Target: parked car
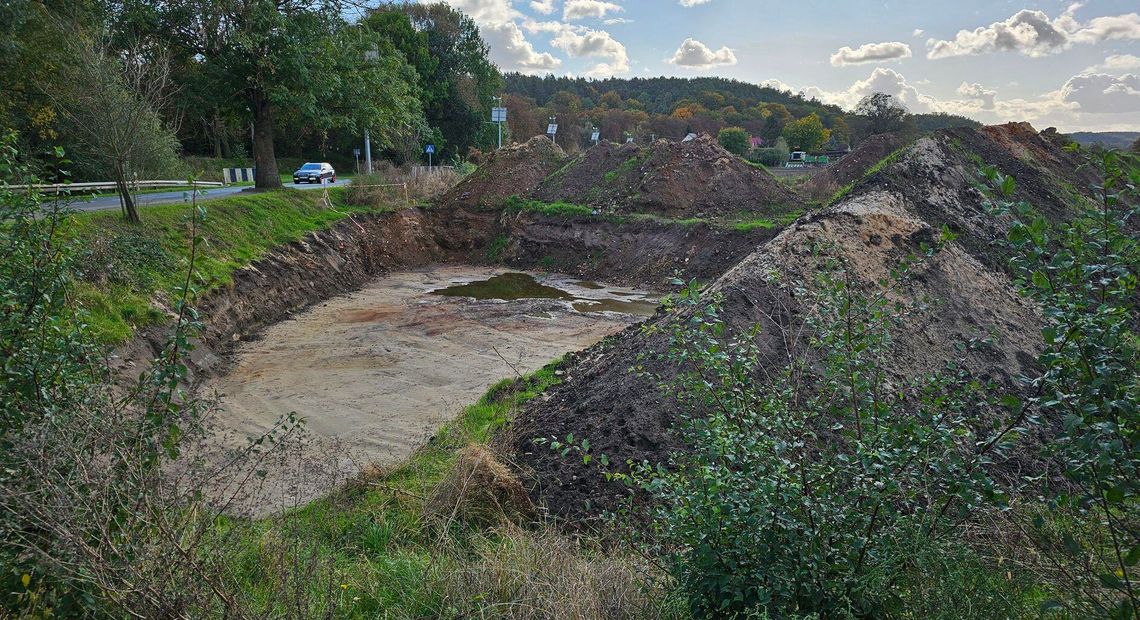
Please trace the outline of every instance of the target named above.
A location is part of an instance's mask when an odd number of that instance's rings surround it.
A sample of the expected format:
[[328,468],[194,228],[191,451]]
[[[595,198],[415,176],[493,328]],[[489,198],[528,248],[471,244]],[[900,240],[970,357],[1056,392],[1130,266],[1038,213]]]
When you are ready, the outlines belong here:
[[323,179],[329,179],[330,183],[336,183],[336,173],[333,167],[328,163],[323,162],[321,163],[306,163],[299,169],[293,173],[293,181],[295,184],[306,183],[321,183]]

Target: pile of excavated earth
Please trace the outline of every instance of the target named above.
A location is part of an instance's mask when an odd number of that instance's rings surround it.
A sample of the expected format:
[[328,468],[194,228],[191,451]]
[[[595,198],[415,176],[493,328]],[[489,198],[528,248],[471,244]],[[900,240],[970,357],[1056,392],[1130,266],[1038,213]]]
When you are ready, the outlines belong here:
[[485,165],[442,198],[444,206],[499,206],[510,196],[549,203],[562,202],[592,206],[606,213],[647,213],[676,219],[724,217],[742,214],[784,214],[798,203],[797,197],[763,169],[751,165],[728,152],[709,136],[702,135],[690,140],[678,142],[661,139],[648,146],[603,142],[573,157],[567,156],[547,138],[539,136],[526,143],[497,152]]
[[[1067,219],[1095,179],[1053,130],[1037,133],[1027,124],[937,131],[908,146],[889,136],[872,139],[826,173],[851,188],[838,202],[806,214],[785,228],[715,226],[714,222],[802,210],[800,199],[762,170],[733,157],[708,137],[678,143],[659,141],[650,146],[601,144],[571,158],[544,136],[501,150],[430,208],[354,216],[286,247],[234,274],[233,285],[210,294],[201,304],[208,328],[194,363],[207,376],[220,376],[235,367],[227,355],[270,325],[294,316],[302,327],[322,309],[344,324],[349,338],[357,328],[336,305],[311,307],[393,275],[399,283],[436,278],[431,273],[408,276],[407,272],[446,264],[533,271],[662,292],[673,275],[697,279],[724,300],[721,312],[730,329],[741,333],[757,325],[765,372],[771,376],[803,347],[798,330],[807,312],[820,252],[845,259],[856,284],[870,290],[903,260],[936,241],[945,227],[957,236],[896,290],[898,297],[930,300],[928,312],[911,316],[893,335],[892,373],[901,378],[939,369],[966,340],[987,336],[994,344],[968,361],[970,371],[1011,388],[1039,351],[1039,311],[1016,294],[1006,270],[1008,255],[1001,242],[1011,222],[990,212],[981,188],[980,167],[988,164],[1017,179],[1017,195],[1055,222]],[[678,403],[655,381],[630,370],[638,366],[668,378],[676,369],[653,355],[666,352],[671,328],[686,320],[685,309],[659,309],[655,315],[565,358],[560,384],[526,406],[496,440],[525,482],[535,503],[557,516],[579,519],[607,507],[629,492],[624,486],[604,482],[596,468],[536,445],[534,439],[573,435],[590,440],[593,450],[620,464],[627,460],[664,462],[679,445],[674,430],[680,412]],[[548,215],[538,211],[501,208],[512,198],[591,205],[603,214],[651,213],[659,218]],[[395,298],[380,311],[356,297],[338,298],[372,322],[403,316],[387,306],[404,305],[409,317],[447,304],[438,298]],[[360,358],[321,360],[356,372],[385,373],[386,359],[400,353],[364,339]],[[148,359],[161,334],[152,334],[124,353],[124,364]],[[361,394],[351,404],[364,419],[381,414],[383,399]],[[486,388],[485,377],[448,377],[472,394]],[[490,330],[523,330],[522,324],[505,323],[492,311]],[[527,321],[566,320],[536,306]],[[514,359],[486,342],[485,359]],[[321,338],[302,332],[299,346],[317,346]],[[475,311],[462,305],[451,314],[462,318]],[[421,326],[430,337],[440,328],[430,322]],[[615,329],[636,319],[615,321]],[[254,379],[262,371],[247,365]],[[380,334],[386,324],[368,328]]]
[[[1053,221],[1064,221],[1095,179],[1074,154],[1062,150],[1061,138],[1052,131],[1038,133],[1025,123],[979,129],[951,129],[924,136],[870,176],[858,177],[852,190],[841,201],[807,215],[757,247],[709,286],[710,292],[724,296],[721,314],[731,331],[742,333],[758,324],[765,376],[774,376],[805,343],[798,329],[810,307],[809,291],[822,255],[843,258],[856,286],[872,291],[900,262],[938,241],[944,226],[958,236],[925,262],[892,293],[900,299],[930,299],[929,311],[909,317],[894,333],[891,372],[899,379],[937,370],[959,355],[959,345],[971,339],[991,337],[994,344],[966,361],[971,372],[1016,390],[1015,377],[1029,369],[1040,347],[1040,312],[1016,293],[1006,269],[1008,253],[1000,242],[1012,222],[987,210],[978,172],[983,163],[1017,178],[1017,198],[1027,201]],[[501,439],[531,486],[534,499],[556,515],[577,520],[610,505],[630,492],[622,485],[604,482],[596,467],[537,446],[534,439],[573,436],[588,439],[595,454],[606,454],[610,462],[666,462],[669,452],[680,447],[673,429],[679,418],[679,403],[655,381],[630,369],[636,367],[668,377],[677,368],[655,360],[653,353],[666,353],[672,328],[687,318],[683,307],[656,316],[570,358],[562,383],[524,409]],[[877,152],[890,153],[896,149],[884,139]],[[988,412],[977,411],[981,424]]]

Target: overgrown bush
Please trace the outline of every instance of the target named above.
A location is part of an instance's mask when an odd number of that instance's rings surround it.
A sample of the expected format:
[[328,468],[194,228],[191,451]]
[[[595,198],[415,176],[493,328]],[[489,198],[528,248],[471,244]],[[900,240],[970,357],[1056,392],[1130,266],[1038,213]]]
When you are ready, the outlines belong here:
[[1010,263],[1021,293],[1039,303],[1046,324],[1042,331],[1044,351],[1038,358],[1041,374],[1023,378],[1031,398],[1023,406],[1024,417],[1056,429],[1043,454],[1054,468],[1029,476],[1028,483],[1038,492],[1042,502],[1026,509],[1032,521],[1023,531],[1038,553],[1036,567],[1060,596],[1045,606],[1064,608],[1081,617],[1134,618],[1140,611],[1140,590],[1136,568],[1140,560],[1140,436],[1140,347],[1137,279],[1140,274],[1140,244],[1136,238],[1140,180],[1140,156],[1109,151],[1096,156],[1104,181],[1093,189],[1099,200],[1096,207],[1086,207],[1064,226],[1054,226],[1028,204],[1013,200],[1015,181],[991,168],[984,173],[993,186],[995,211],[1016,218],[1007,238],[1016,255]]
[[358,206],[377,208],[399,208],[431,200],[443,194],[457,184],[463,178],[457,170],[438,167],[429,173],[424,173],[413,176],[411,166],[396,167],[385,161],[376,166],[376,170],[371,174],[357,176],[346,192],[346,198],[349,203]]
[[[802,328],[808,342],[788,366],[767,382],[754,332],[730,334],[715,299],[704,299],[692,284],[676,298],[689,319],[675,326],[665,358],[682,370],[676,379],[658,379],[683,407],[679,434],[686,447],[662,466],[647,463],[634,466],[630,480],[653,496],[651,545],[664,556],[698,617],[767,612],[772,617],[882,617],[899,613],[918,601],[907,599],[919,592],[892,587],[920,557],[935,557],[961,543],[943,536],[979,508],[1004,504],[1005,498],[979,463],[1008,447],[977,435],[972,423],[978,407],[987,405],[992,387],[969,376],[959,362],[951,360],[940,371],[899,381],[888,374],[892,328],[909,315],[924,312],[923,305],[889,302],[891,282],[880,282],[880,290],[858,291],[842,260],[822,254],[815,286],[797,289],[811,309]],[[899,278],[909,278],[924,263],[919,259],[898,268]],[[981,616],[1002,607],[991,592]],[[910,549],[898,545],[901,540],[913,541]]]
[[[8,183],[30,182],[27,171],[16,163],[13,135],[0,140],[0,250],[5,256],[0,271],[0,479],[0,615],[24,617],[256,617],[256,602],[239,599],[227,581],[227,547],[205,493],[220,477],[250,475],[248,456],[261,450],[259,442],[219,463],[186,455],[204,439],[203,423],[211,407],[184,390],[192,336],[199,326],[192,306],[196,239],[192,243],[170,340],[137,380],[113,374],[87,327],[87,315],[73,304],[76,249],[58,229],[67,209],[59,202],[44,202],[36,192],[12,192]],[[192,229],[205,213],[195,206],[188,215]],[[229,495],[211,497],[224,505]]]

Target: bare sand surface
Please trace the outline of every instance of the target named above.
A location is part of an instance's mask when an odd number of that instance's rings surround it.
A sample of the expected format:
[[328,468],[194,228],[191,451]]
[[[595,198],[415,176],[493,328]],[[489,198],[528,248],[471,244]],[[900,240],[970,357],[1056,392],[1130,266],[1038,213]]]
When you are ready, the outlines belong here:
[[430,294],[434,290],[489,278],[506,270],[467,266],[442,266],[387,275],[357,292],[329,300],[265,330],[257,339],[238,346],[231,371],[205,388],[216,392],[220,403],[214,428],[224,444],[236,449],[271,428],[281,417],[293,414],[304,420],[303,437],[262,467],[254,497],[234,502],[245,511],[265,512],[303,504],[330,491],[369,464],[392,465],[407,457],[439,427],[481,396],[495,381],[536,369],[564,353],[580,350],[644,317],[617,312],[579,312],[583,298],[597,300],[600,308],[611,302],[653,298],[632,289],[585,283],[558,276],[534,276],[540,283],[567,291],[578,301],[557,299],[479,300]]

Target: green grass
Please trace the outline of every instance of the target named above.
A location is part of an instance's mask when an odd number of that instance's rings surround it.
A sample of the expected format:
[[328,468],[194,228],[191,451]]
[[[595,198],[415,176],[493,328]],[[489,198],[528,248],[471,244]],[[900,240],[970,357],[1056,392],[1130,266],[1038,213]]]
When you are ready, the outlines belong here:
[[780,226],[785,226],[793,222],[804,213],[802,211],[796,210],[781,215],[771,219],[763,218],[748,220],[735,223],[730,227],[734,230],[740,232],[748,232],[757,229],[771,229]]
[[604,176],[604,180],[606,184],[612,184],[635,169],[648,159],[652,154],[652,146],[631,157],[616,168],[608,172]]
[[[340,582],[333,587],[341,597],[337,617],[362,618],[407,618],[438,617],[442,594],[431,576],[454,569],[457,556],[473,555],[478,547],[497,540],[499,533],[459,522],[443,532],[425,521],[424,500],[455,464],[458,450],[469,443],[486,443],[496,431],[504,427],[517,408],[561,381],[555,373],[562,361],[557,359],[541,369],[520,379],[506,379],[494,385],[473,405],[467,406],[459,418],[441,428],[434,438],[397,467],[369,480],[367,485],[356,485],[280,516],[250,522],[223,522],[225,548],[217,551],[231,556],[227,563],[239,569],[233,577],[248,599],[267,602],[271,587],[279,586],[281,576],[273,573],[274,562],[265,560],[279,553],[302,562],[317,556]],[[326,598],[330,583],[321,579],[301,584],[314,599]],[[280,541],[288,541],[286,550],[279,550]],[[288,610],[278,609],[281,615],[288,615]]]
[[[120,343],[130,338],[136,328],[166,321],[162,307],[168,308],[184,278],[190,250],[190,204],[150,206],[141,211],[142,222],[138,227],[124,222],[117,211],[73,213],[62,232],[76,241],[85,257],[80,266],[86,271],[77,293],[77,302],[89,312],[89,323],[99,341],[109,344]],[[199,227],[200,244],[195,268],[198,293],[230,284],[233,272],[268,253],[274,247],[296,240],[315,230],[323,229],[357,209],[343,206],[343,190],[335,187],[328,192],[335,209],[325,209],[321,204],[323,193],[285,190],[232,196],[201,203],[207,214]]]
[[486,249],[486,257],[490,260],[495,261],[501,258],[502,254],[509,244],[509,237],[504,234],[500,234],[492,240]]
[[900,148],[889,154],[867,170],[863,178],[869,177],[879,172],[899,159],[901,156],[909,147],[909,145]]
[[521,199],[517,196],[511,196],[505,201],[504,208],[509,211],[523,211],[537,213],[548,216],[574,217],[579,216],[592,216],[594,210],[591,206],[562,202],[546,203],[541,201]]

